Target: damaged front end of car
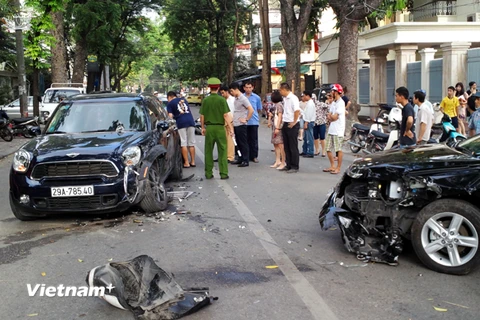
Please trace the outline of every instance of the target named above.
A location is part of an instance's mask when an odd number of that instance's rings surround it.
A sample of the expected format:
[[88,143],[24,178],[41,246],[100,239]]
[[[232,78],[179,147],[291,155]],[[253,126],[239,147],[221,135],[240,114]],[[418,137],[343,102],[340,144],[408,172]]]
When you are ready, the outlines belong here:
[[[447,196],[462,196],[462,191],[449,184],[452,176],[458,177],[459,170],[452,169],[448,174],[435,174],[436,169],[426,168],[419,170],[413,170],[410,166],[390,164],[376,163],[367,158],[354,162],[347,170],[335,188],[328,196],[321,210],[319,219],[323,230],[328,230],[335,225],[339,226],[342,239],[348,251],[356,254],[359,260],[386,263],[390,265],[398,265],[398,258],[404,247],[404,239],[409,239],[412,225],[419,211],[425,206],[436,199]],[[463,193],[467,194],[473,192],[472,183],[463,184]]]

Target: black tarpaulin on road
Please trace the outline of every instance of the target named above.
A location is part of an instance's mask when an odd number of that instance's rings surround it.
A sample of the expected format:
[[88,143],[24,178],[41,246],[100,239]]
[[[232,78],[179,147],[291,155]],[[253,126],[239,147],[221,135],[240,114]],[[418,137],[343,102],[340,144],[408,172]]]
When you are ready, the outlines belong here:
[[183,290],[172,276],[156,265],[153,259],[145,254],[125,262],[114,262],[94,268],[88,273],[86,281],[90,287],[105,287],[105,295],[100,297],[116,307],[133,312],[135,319],[144,320],[178,319],[184,316],[195,312],[211,303],[208,288]]

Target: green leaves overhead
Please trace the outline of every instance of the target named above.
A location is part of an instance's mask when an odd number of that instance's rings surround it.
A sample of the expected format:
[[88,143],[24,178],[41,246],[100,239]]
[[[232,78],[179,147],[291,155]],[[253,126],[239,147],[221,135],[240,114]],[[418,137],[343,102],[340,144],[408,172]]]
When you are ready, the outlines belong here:
[[166,0],[162,11],[166,17],[164,25],[165,34],[169,37],[172,42],[174,53],[172,59],[174,74],[182,80],[192,80],[214,76],[224,79],[228,67],[230,51],[235,46],[234,31],[237,17],[236,13],[240,11],[241,20],[239,31],[247,23],[249,16],[249,8],[242,0]]

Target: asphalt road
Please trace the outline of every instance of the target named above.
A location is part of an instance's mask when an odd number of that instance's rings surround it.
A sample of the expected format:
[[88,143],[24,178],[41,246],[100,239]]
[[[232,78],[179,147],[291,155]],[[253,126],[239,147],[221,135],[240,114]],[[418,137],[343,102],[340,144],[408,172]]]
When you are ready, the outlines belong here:
[[[174,274],[177,281],[184,287],[208,286],[213,296],[220,297],[212,305],[192,315],[188,319],[382,319],[476,319],[480,317],[479,295],[480,270],[463,277],[440,274],[426,269],[409,248],[400,258],[400,265],[396,267],[379,264],[363,264],[344,249],[338,230],[321,231],[318,222],[318,213],[327,193],[340,177],[322,172],[328,165],[326,158],[302,159],[300,173],[291,175],[268,168],[275,158],[270,146],[270,129],[260,127],[260,162],[247,168],[230,167],[230,180],[203,180],[203,159],[199,156],[203,150],[203,137],[198,137],[197,168],[184,169],[185,176],[196,174],[190,181],[168,185],[176,191],[193,191],[194,195],[182,201],[174,200],[162,221],[153,217],[138,216],[134,213],[109,217],[66,216],[30,222],[20,222],[14,218],[8,205],[8,177],[12,156],[0,160],[0,202],[0,280],[0,319],[134,319],[131,313],[114,308],[96,297],[28,297],[27,284],[84,286],[87,272],[94,267],[113,261],[124,261],[143,254],[151,255],[160,267]],[[170,215],[180,210],[188,210],[186,215]],[[346,155],[346,164],[351,163],[353,155]],[[435,306],[448,311],[436,311]],[[279,266],[273,270],[265,266]]]

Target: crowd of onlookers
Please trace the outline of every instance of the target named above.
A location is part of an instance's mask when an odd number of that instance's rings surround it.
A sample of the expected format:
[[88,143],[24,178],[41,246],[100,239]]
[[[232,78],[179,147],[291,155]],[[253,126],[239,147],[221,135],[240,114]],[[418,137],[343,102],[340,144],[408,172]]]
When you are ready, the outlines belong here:
[[[275,154],[275,162],[269,167],[295,174],[299,169],[299,158],[329,157],[330,166],[322,171],[337,175],[341,169],[343,155],[342,148],[348,109],[351,103],[340,84],[334,84],[328,92],[320,92],[319,97],[309,90],[304,91],[300,98],[295,95],[287,83],[282,83],[279,89],[271,94],[271,103],[267,111],[267,126],[272,129],[271,138]],[[240,167],[248,167],[250,162],[258,163],[258,131],[260,123],[260,116],[263,109],[260,97],[253,92],[255,86],[250,82],[246,82],[242,87],[237,83],[233,83],[229,86],[222,86],[217,78],[210,86],[213,94],[213,99],[205,99],[200,110],[203,134],[209,133],[205,128],[211,127],[210,139],[214,134],[214,126],[222,126],[221,139],[209,140],[209,150],[213,150],[214,143],[225,158],[225,163],[236,164]],[[398,144],[401,148],[428,143],[434,121],[434,109],[431,103],[426,100],[426,92],[422,90],[414,91],[412,100],[406,87],[398,87],[395,96],[396,102],[402,109],[402,119]],[[480,104],[480,93],[477,93],[475,82],[471,82],[466,92],[462,83],[448,88],[448,94],[440,104],[440,110],[450,117],[453,125],[460,133],[474,135],[480,132],[480,111],[476,111]],[[174,92],[169,92],[167,109],[171,117],[176,119],[180,135],[185,169],[195,166],[195,156],[194,121],[188,105],[184,98],[178,98]],[[208,154],[208,161],[224,161],[219,159],[215,160]],[[223,177],[228,177],[228,170],[224,169]],[[303,144],[300,151],[298,146],[300,140]],[[206,172],[206,176],[212,176],[211,172]]]

